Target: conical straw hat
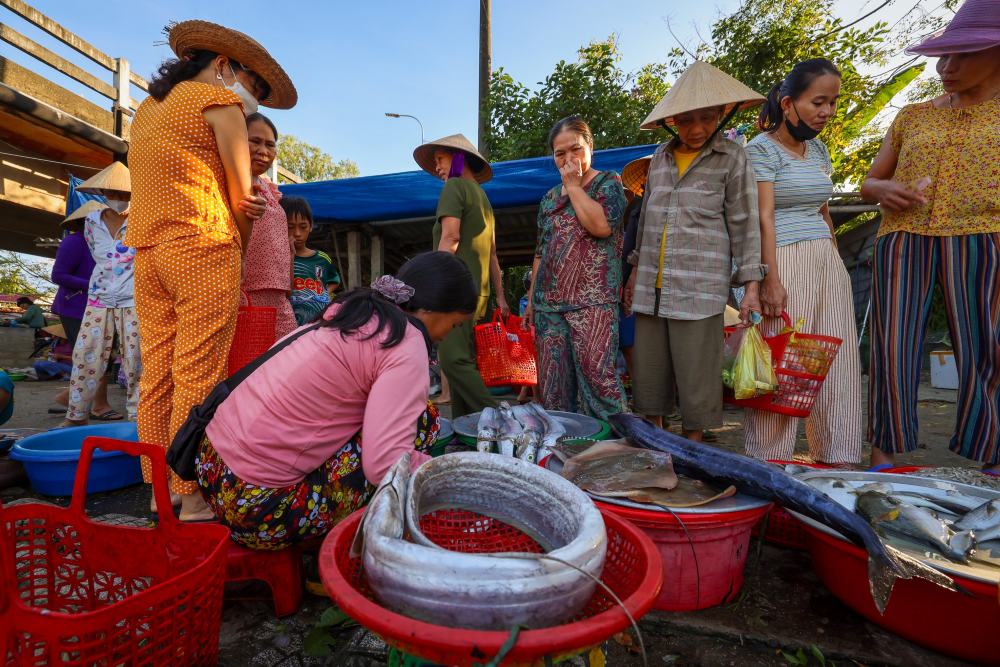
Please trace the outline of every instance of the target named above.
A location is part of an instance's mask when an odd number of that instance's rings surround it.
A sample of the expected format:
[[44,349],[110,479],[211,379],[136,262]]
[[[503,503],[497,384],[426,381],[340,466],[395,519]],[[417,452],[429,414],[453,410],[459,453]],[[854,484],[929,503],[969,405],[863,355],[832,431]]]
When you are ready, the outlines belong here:
[[443,138],[422,144],[414,150],[413,156],[418,165],[425,171],[437,177],[434,167],[434,152],[436,148],[443,148],[449,150],[460,150],[473,159],[468,161],[468,165],[475,175],[477,182],[483,183],[492,179],[492,170],[488,162],[463,134],[454,134]]
[[60,223],[62,225],[76,220],[80,220],[86,217],[93,212],[102,210],[108,207],[106,204],[92,200],[89,200],[80,206],[75,210]]
[[251,37],[241,32],[208,21],[198,20],[189,20],[167,26],[166,30],[171,48],[180,59],[194,50],[205,50],[223,55],[236,61],[259,76],[268,84],[270,91],[269,97],[259,102],[263,106],[280,109],[290,109],[297,103],[297,91],[286,73],[265,48]]
[[117,161],[85,181],[77,187],[77,191],[92,194],[99,194],[103,191],[113,191],[131,193],[130,171],[123,163]]
[[741,109],[751,108],[764,102],[765,98],[726,73],[703,61],[695,61],[679,78],[641,124],[640,129],[658,129],[661,121],[671,124],[676,115],[694,110],[721,106],[725,106],[727,113],[737,106]]
[[65,331],[64,325],[61,323],[57,323],[42,328],[41,330],[51,334],[57,338],[66,339],[68,338]]
[[624,187],[636,195],[642,196],[648,176],[648,172],[652,157],[651,155],[633,160],[626,164],[622,171],[621,175]]

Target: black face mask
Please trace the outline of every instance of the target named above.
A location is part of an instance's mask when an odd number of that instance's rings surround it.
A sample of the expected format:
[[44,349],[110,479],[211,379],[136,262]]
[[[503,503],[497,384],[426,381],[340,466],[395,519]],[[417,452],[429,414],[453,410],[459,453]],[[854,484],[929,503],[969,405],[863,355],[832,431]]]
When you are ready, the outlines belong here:
[[[808,141],[818,136],[821,130],[815,130],[804,122],[799,115],[799,121],[793,126],[786,117],[783,123],[789,133],[796,141],[803,142]],[[797,108],[793,106],[798,116]]]

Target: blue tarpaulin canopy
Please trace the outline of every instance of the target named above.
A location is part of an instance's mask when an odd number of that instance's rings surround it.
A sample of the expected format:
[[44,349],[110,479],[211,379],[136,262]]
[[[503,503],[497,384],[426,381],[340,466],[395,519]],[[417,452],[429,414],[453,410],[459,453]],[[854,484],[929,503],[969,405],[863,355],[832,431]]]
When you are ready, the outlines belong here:
[[[420,170],[401,173],[280,186],[285,195],[303,197],[309,202],[317,221],[356,223],[433,217],[442,185],[440,180]],[[559,175],[551,156],[492,163],[494,177],[483,186],[495,210],[537,205],[548,190],[559,182]],[[593,158],[594,169],[620,172],[629,161],[652,154],[656,144],[595,151]]]

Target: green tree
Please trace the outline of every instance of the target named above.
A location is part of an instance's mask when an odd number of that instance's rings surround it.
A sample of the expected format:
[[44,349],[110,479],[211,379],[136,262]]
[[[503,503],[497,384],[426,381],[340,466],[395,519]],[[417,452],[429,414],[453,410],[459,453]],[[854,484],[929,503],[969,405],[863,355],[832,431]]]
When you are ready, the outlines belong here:
[[490,125],[486,140],[491,160],[500,161],[548,154],[547,134],[558,119],[577,113],[588,121],[594,133],[596,149],[651,143],[662,140],[656,133],[640,131],[637,127],[668,88],[666,81],[669,72],[666,64],[649,64],[635,72],[624,72],[620,66],[620,54],[615,36],[593,42],[579,49],[577,62],[560,61],[535,91],[516,81],[501,67],[490,76]]
[[355,177],[360,174],[359,168],[353,160],[347,159],[336,161],[328,154],[320,149],[301,140],[292,135],[285,134],[280,137],[277,146],[277,161],[280,166],[294,173],[307,182]]
[[9,251],[1,251],[0,256],[0,293],[9,294],[19,294],[35,296],[52,296],[55,292],[55,286],[49,281],[50,268],[43,263],[30,261],[23,256]]

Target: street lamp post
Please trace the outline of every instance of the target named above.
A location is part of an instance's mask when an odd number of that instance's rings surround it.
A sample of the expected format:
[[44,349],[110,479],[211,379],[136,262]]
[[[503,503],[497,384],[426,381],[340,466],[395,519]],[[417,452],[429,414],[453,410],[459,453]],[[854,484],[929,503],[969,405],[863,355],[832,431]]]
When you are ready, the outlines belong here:
[[386,112],[385,116],[389,118],[399,118],[403,117],[410,118],[416,121],[420,127],[421,139],[421,144],[425,143],[423,126],[420,120],[415,116],[408,114],[402,114]]

